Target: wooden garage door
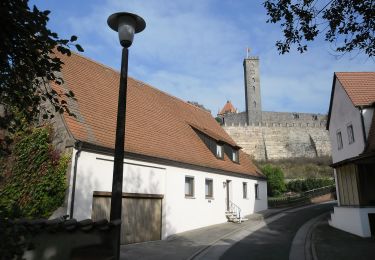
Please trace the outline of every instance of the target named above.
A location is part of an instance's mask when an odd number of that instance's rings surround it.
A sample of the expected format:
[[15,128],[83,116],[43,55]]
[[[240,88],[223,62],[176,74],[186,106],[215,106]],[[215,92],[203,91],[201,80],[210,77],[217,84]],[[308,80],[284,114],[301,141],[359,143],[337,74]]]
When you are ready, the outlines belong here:
[[[161,223],[162,201],[163,195],[155,194],[137,194],[123,193],[122,208],[121,244],[128,244],[161,239]],[[109,221],[110,209],[111,193],[107,192],[94,192],[92,212],[92,220],[108,219]]]

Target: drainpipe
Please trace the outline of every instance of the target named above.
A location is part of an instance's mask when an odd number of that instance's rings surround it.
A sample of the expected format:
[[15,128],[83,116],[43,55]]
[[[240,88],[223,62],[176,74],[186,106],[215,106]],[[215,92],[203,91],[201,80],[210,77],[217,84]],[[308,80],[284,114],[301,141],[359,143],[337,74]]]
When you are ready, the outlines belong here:
[[362,125],[363,136],[364,146],[364,151],[366,148],[367,144],[367,140],[365,128],[363,113],[363,108],[360,108],[361,121]]
[[72,191],[71,196],[70,210],[70,214],[69,215],[71,220],[73,217],[74,206],[75,196],[75,191],[76,183],[77,169],[78,159],[82,150],[82,142],[78,141],[75,144],[75,149],[77,149],[76,153],[75,154],[74,166],[73,175]]

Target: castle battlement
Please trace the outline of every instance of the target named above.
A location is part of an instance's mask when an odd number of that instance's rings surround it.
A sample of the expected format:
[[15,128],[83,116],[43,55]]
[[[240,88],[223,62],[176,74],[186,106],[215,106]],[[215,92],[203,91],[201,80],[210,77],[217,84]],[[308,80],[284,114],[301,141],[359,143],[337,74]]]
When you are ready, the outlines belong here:
[[326,130],[326,124],[322,122],[320,123],[280,123],[254,122],[249,123],[251,124],[243,123],[244,124],[239,123],[235,124],[236,123],[227,124],[229,123],[224,123],[223,126],[226,127],[243,127],[247,128],[262,127],[291,128],[320,128]]
[[259,60],[259,56],[250,56],[245,59],[254,60]]

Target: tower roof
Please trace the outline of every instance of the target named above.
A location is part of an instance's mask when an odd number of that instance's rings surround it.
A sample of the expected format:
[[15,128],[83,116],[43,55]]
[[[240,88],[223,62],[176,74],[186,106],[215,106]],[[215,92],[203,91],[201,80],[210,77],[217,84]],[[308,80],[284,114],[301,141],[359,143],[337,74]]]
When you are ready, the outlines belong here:
[[231,102],[231,101],[228,100],[224,106],[219,113],[219,115],[223,115],[227,113],[236,113],[237,111],[237,110],[233,105]]

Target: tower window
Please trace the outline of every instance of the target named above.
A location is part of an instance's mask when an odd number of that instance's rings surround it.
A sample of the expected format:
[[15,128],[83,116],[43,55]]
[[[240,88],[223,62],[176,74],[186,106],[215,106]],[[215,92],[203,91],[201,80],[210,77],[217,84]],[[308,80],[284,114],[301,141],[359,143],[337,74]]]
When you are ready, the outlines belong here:
[[255,82],[255,78],[253,76],[252,78],[253,82]]
[[256,101],[253,102],[254,108],[256,108]]
[[253,87],[253,91],[255,92],[255,84]]

